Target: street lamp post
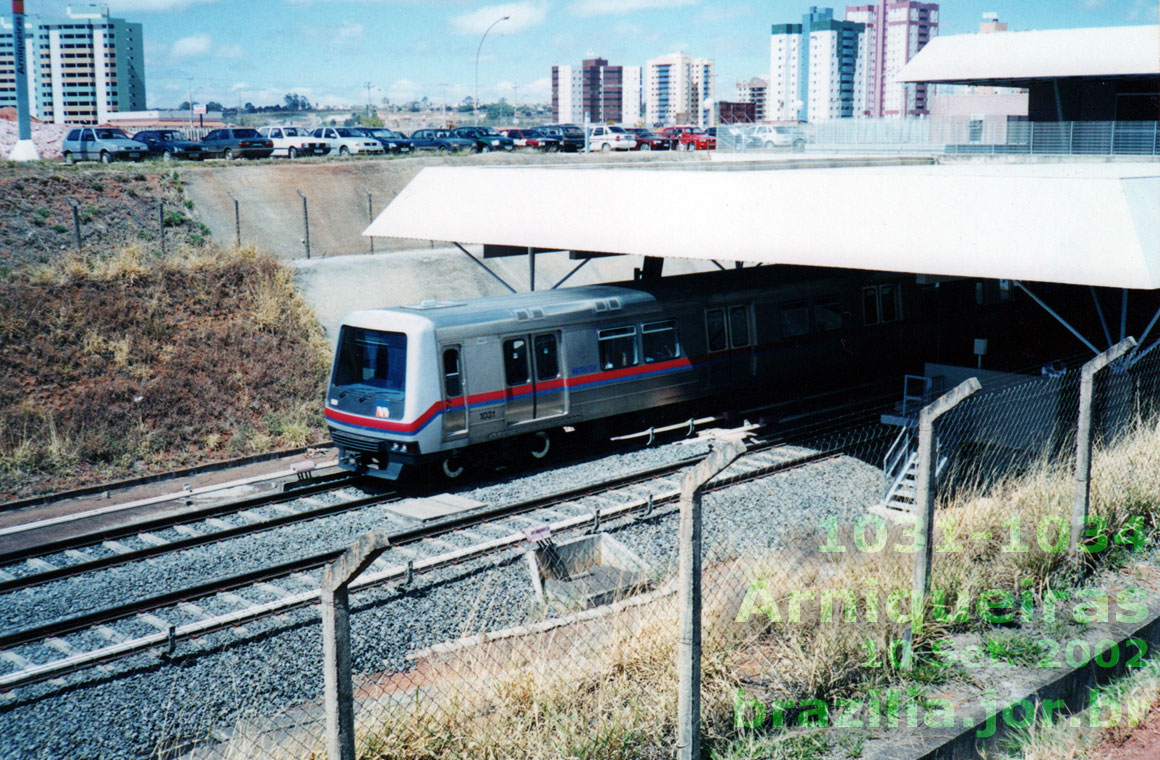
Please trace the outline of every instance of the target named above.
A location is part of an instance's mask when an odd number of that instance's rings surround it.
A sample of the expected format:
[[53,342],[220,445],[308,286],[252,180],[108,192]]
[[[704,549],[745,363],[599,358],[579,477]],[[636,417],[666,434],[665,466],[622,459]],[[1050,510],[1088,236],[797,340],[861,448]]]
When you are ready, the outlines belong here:
[[511,18],[505,15],[491,23],[481,37],[475,61],[475,97],[473,103],[474,117],[475,125],[478,126],[479,120],[478,110],[479,92],[479,58],[483,43],[488,33],[495,25]]

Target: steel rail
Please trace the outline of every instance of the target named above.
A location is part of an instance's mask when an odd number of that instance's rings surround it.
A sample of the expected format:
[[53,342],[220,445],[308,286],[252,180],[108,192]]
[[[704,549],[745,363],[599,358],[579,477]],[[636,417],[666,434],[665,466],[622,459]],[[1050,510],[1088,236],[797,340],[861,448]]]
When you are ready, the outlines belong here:
[[[172,626],[169,630],[0,676],[1,691],[73,672],[108,661],[277,614],[316,602],[320,591],[314,589],[224,615],[181,626]],[[340,556],[344,550],[336,550],[154,597],[23,630],[0,634],[0,649],[90,627],[155,609],[311,569],[306,562],[316,568]],[[365,575],[351,584],[354,591],[433,571],[509,549],[528,540],[522,532]],[[618,485],[605,487],[588,486],[570,490],[565,498],[558,494],[536,500],[536,507],[526,502],[479,511],[468,524],[475,525],[494,519],[513,516],[599,492],[612,491],[674,474],[700,456],[651,469],[648,478],[638,472],[617,479]],[[552,532],[562,532],[678,501],[679,488],[646,498],[572,517],[549,525]],[[715,479],[708,490],[717,490],[840,455],[838,450],[816,452]],[[465,518],[453,518],[428,526],[394,534],[391,539],[392,546],[401,546],[464,527]],[[749,451],[747,459],[770,449],[776,444],[767,444]]]
[[[151,546],[115,555],[95,559],[11,579],[0,581],[0,594],[7,593],[93,572],[160,556],[195,547],[249,535],[253,535],[278,528],[390,501],[398,494],[390,493],[356,499],[311,510],[273,517],[259,522],[237,526],[166,542],[162,545]],[[142,531],[133,531],[130,535],[134,535]]]

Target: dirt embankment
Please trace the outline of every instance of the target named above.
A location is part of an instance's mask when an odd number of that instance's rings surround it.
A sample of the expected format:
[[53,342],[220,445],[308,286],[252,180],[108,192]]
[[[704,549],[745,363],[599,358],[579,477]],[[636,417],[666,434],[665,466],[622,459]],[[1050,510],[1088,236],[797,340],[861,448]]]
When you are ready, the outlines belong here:
[[[81,254],[105,257],[122,247],[136,245],[159,249],[163,224],[167,245],[174,249],[184,244],[201,244],[208,239],[208,229],[194,218],[193,202],[186,197],[181,171],[161,170],[156,164],[128,164],[111,167],[71,167],[35,164],[0,164],[0,274],[25,267],[47,264],[76,252],[76,221],[80,224]],[[78,208],[75,220],[72,206]]]
[[195,249],[161,259],[143,257],[138,247],[109,258],[75,258],[0,279],[0,500],[121,478],[135,473],[167,470],[230,456],[305,445],[325,438],[320,409],[328,360],[317,322],[294,289],[290,270],[270,257],[248,250]]

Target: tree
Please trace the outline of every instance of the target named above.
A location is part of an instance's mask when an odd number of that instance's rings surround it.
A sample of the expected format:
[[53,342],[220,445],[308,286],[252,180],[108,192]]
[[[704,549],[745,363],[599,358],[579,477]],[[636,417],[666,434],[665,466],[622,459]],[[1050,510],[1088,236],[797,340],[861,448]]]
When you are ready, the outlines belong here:
[[248,102],[243,105],[243,111],[250,114],[254,113],[256,110],[255,106],[252,103]]
[[215,101],[211,101],[206,104],[207,111],[221,111],[225,110],[223,105]]

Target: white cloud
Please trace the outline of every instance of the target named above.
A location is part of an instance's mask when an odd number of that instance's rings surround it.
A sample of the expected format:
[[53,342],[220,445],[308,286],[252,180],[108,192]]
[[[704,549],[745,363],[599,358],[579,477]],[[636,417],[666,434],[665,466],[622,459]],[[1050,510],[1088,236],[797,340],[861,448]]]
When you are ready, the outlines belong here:
[[675,7],[697,5],[701,0],[577,0],[571,4],[570,9],[573,14],[581,16],[620,15],[645,10],[670,9]]
[[453,31],[459,34],[475,36],[482,35],[496,20],[506,16],[510,18],[496,25],[495,29],[497,33],[504,34],[516,33],[541,24],[546,20],[549,8],[548,3],[537,0],[486,6],[472,12],[451,18],[450,23]]
[[751,6],[744,4],[736,4],[724,6],[705,6],[698,14],[698,19],[705,23],[713,23],[741,18],[749,17],[754,15],[754,10]]
[[408,79],[403,78],[392,82],[386,89],[386,96],[394,103],[403,102],[407,102],[420,99],[426,93],[424,87],[418,83]]
[[239,44],[230,43],[219,46],[214,52],[214,57],[229,59],[235,59],[245,57],[247,51]]
[[230,88],[230,92],[233,93],[248,89],[251,86],[246,82],[237,82]]
[[363,25],[344,20],[335,33],[336,42],[343,43],[362,38],[365,30]]
[[170,52],[173,57],[180,58],[198,56],[203,56],[209,53],[212,43],[211,38],[207,35],[195,35],[183,38],[174,43]]
[[111,14],[134,12],[161,12],[182,10],[190,6],[200,4],[214,3],[218,0],[106,0]]

